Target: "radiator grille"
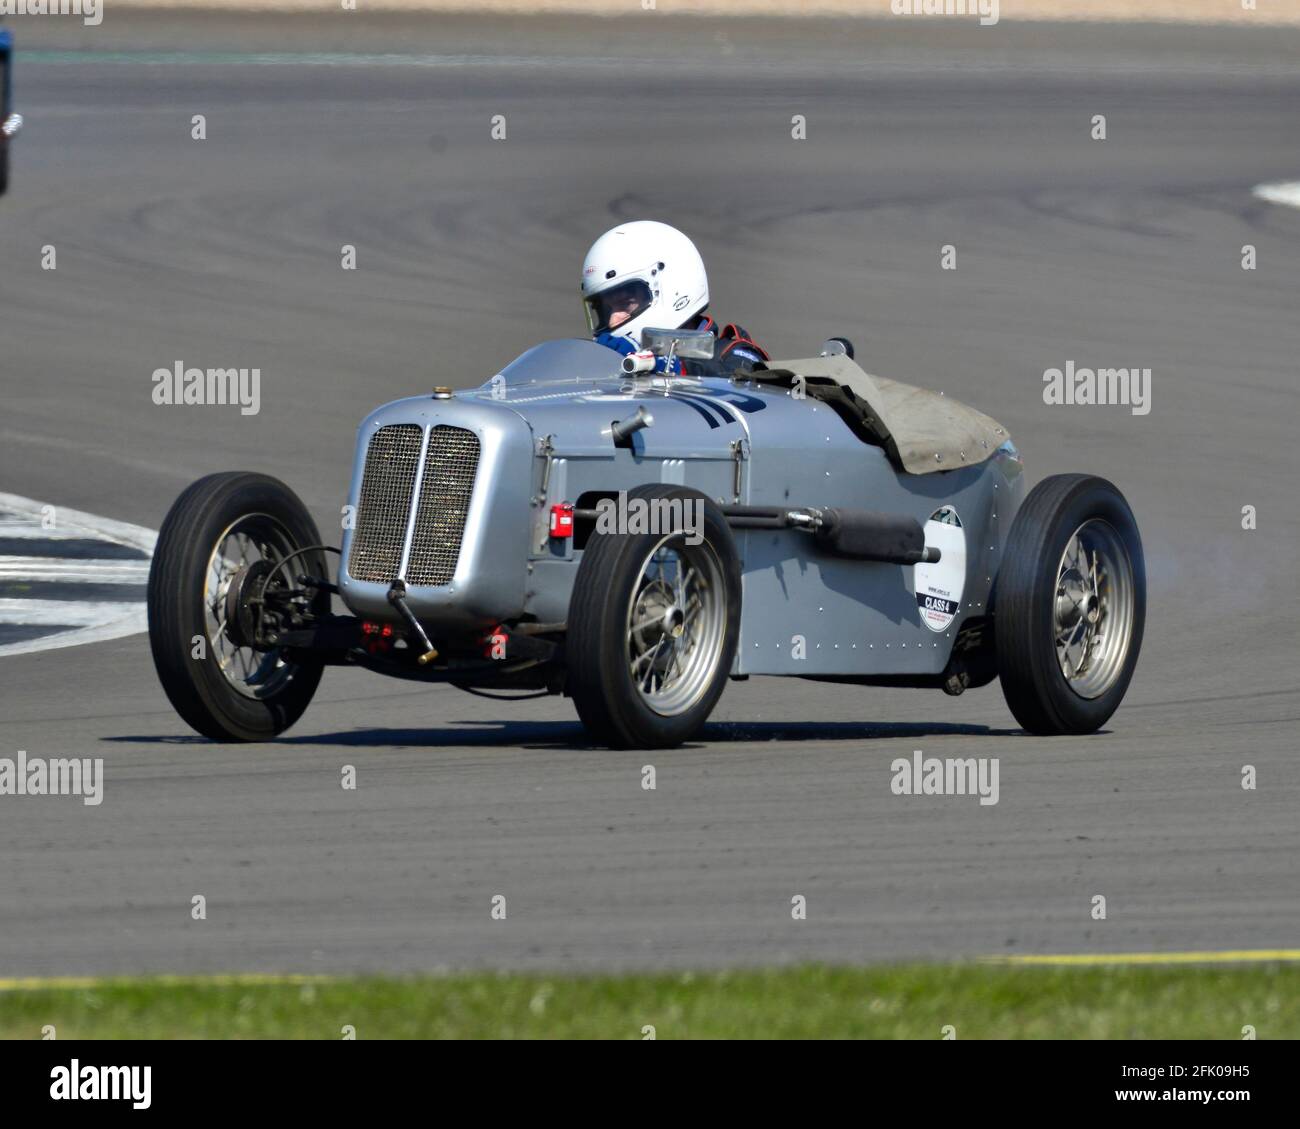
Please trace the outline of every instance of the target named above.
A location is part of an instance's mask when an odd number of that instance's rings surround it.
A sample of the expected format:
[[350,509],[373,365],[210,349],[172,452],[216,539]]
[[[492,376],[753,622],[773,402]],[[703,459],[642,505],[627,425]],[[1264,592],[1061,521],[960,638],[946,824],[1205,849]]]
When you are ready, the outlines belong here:
[[396,578],[400,564],[422,440],[422,428],[414,423],[381,427],[372,436],[365,461],[358,510],[350,551],[348,572],[356,580],[387,583]]
[[460,428],[440,425],[431,429],[406,578],[408,585],[437,586],[451,583],[458,561],[480,454],[479,440],[473,432]]

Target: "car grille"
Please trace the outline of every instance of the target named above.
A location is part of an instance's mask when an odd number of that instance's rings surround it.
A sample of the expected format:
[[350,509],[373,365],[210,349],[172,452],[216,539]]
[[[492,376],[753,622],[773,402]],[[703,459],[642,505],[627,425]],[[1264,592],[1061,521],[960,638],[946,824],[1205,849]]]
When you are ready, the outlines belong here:
[[412,424],[380,427],[372,436],[367,453],[348,566],[349,575],[358,580],[386,583],[396,578],[400,564],[422,440],[422,427]]
[[480,442],[474,432],[449,426],[438,426],[431,429],[406,579],[412,585],[435,586],[448,584],[452,580],[459,555],[479,459]]
[[[383,426],[370,438],[347,571],[356,580],[387,583],[397,577],[400,568],[420,454],[423,430],[416,424]],[[430,432],[411,548],[404,579],[413,586],[438,586],[450,583],[457,565],[481,449],[476,434],[465,429],[439,425]]]

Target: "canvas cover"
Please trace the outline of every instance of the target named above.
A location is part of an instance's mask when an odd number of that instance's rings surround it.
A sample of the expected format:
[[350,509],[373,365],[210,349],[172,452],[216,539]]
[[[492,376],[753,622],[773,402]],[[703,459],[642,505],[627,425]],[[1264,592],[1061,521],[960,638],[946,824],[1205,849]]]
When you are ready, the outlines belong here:
[[750,375],[759,382],[793,386],[795,376],[802,377],[807,394],[830,404],[863,440],[882,446],[900,469],[912,474],[935,473],[987,460],[1010,436],[994,419],[945,395],[869,374],[845,355],[801,359],[772,361]]

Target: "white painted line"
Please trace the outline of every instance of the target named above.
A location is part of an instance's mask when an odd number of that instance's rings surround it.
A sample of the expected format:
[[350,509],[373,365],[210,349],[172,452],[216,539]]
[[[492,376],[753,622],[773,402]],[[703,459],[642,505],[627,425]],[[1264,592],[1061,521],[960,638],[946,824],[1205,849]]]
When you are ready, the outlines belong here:
[[43,528],[37,519],[5,520],[0,517],[0,538],[46,541],[85,540],[86,533],[71,529],[60,529],[48,530]]
[[76,537],[92,537],[136,548],[152,554],[157,538],[157,531],[63,507],[40,502],[20,496],[0,492],[0,509],[22,517],[30,517],[41,523],[49,513],[57,531]]
[[1259,185],[1252,191],[1255,196],[1275,204],[1287,205],[1293,207],[1300,208],[1300,181]]
[[[56,649],[124,637],[148,630],[147,607],[144,601],[46,600],[0,598],[0,622],[23,626],[68,625],[70,629],[17,643],[0,644],[0,657]],[[92,539],[137,549],[152,557],[157,539],[157,531],[12,494],[0,493],[0,535],[34,539]],[[147,583],[150,560],[133,561],[15,556],[0,556],[0,580],[139,585]]]
[[150,561],[126,561],[106,559],[79,559],[43,557],[27,557],[0,555],[0,581],[29,581],[112,584],[145,584],[148,580]]
[[147,630],[148,626],[146,605],[143,602],[133,605],[136,610],[129,615],[117,620],[57,633],[26,641],[0,645],[0,657],[50,650],[111,640],[136,634]]
[[83,627],[109,623],[132,617],[143,607],[141,601],[125,602],[0,598],[0,625]]

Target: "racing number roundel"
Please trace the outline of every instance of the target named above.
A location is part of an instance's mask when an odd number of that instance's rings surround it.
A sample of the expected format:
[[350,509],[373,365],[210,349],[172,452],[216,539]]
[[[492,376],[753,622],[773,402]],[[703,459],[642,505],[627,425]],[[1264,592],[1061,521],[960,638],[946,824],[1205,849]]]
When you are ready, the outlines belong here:
[[940,549],[941,559],[933,564],[919,564],[915,566],[915,592],[921,620],[932,631],[941,632],[948,628],[959,611],[966,574],[966,551],[965,534],[958,512],[950,505],[944,505],[934,512],[924,525],[924,544]]

